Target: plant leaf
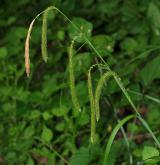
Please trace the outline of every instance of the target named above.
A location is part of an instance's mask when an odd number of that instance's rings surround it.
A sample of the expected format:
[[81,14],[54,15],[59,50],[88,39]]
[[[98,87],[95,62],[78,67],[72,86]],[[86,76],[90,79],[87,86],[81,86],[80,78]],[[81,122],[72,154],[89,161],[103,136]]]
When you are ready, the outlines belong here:
[[41,137],[43,141],[48,142],[50,142],[53,137],[53,133],[52,133],[51,129],[50,129],[45,126],[44,125]]
[[153,61],[148,62],[145,66],[141,71],[140,73],[140,77],[142,81],[145,86],[149,85],[154,79],[159,78],[160,78],[160,56],[157,57],[152,60]]
[[143,150],[142,157],[143,160],[149,159],[150,158],[159,156],[159,151],[154,147],[149,146],[145,146]]
[[88,148],[81,148],[81,149],[75,152],[72,157],[70,161],[70,165],[88,165],[90,160],[90,159],[89,149]]
[[70,38],[73,40],[76,36],[76,41],[81,43],[84,42],[85,42],[85,40],[83,36],[88,37],[86,38],[90,38],[91,36],[92,31],[93,27],[91,23],[82,18],[75,17],[72,21],[80,30],[80,31],[77,29],[71,24],[70,24],[68,29]]
[[119,122],[116,126],[112,132],[110,136],[106,147],[105,154],[104,158],[103,165],[108,165],[109,155],[111,148],[112,144],[117,133],[120,128],[129,120],[135,117],[135,115],[130,115],[126,117]]

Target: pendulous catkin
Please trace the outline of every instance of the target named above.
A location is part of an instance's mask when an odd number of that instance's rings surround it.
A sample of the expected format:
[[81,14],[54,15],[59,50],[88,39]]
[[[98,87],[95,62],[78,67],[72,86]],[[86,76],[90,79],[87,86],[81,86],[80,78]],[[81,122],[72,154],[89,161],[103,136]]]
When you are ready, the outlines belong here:
[[90,68],[88,72],[88,94],[90,102],[91,116],[91,143],[94,143],[95,141],[95,136],[96,128],[95,113],[95,105],[93,91],[92,86],[91,71],[92,68]]
[[98,121],[100,117],[100,116],[99,101],[103,86],[104,86],[106,79],[107,81],[110,77],[115,75],[115,73],[111,71],[108,71],[102,75],[99,80],[96,88],[95,95],[95,106],[96,120]]
[[25,43],[25,68],[27,76],[28,77],[29,77],[30,71],[30,64],[29,49],[29,42],[31,33],[33,26],[34,23],[36,19],[39,15],[38,14],[35,18],[35,20],[34,18],[30,24],[27,35]]
[[91,118],[91,143],[95,143],[96,139],[95,141],[96,127],[96,121],[97,117],[96,119],[97,113],[96,115],[95,100],[93,91],[92,84],[91,72],[94,67],[99,66],[97,67],[102,67],[104,69],[108,69],[105,65],[101,64],[95,64],[91,66],[88,72],[88,93],[90,102]]
[[80,103],[79,103],[75,87],[75,78],[74,73],[73,58],[73,48],[75,41],[75,39],[73,39],[69,48],[68,57],[69,55],[69,66],[68,64],[69,70],[69,83],[71,95],[73,105],[74,109],[76,112],[77,114],[77,112],[81,112],[81,110]]
[[50,7],[49,7],[44,11],[42,21],[42,26],[41,41],[41,47],[42,57],[45,62],[47,62],[48,58],[47,45],[47,20],[49,11],[54,9],[56,8],[52,6]]

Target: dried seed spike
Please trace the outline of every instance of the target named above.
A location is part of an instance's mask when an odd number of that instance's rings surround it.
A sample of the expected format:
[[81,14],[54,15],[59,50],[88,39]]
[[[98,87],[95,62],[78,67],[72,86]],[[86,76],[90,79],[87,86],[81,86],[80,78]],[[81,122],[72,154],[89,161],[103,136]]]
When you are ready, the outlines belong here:
[[27,76],[28,78],[30,74],[30,64],[29,49],[29,42],[31,34],[31,33],[33,26],[33,25],[35,21],[44,11],[40,13],[32,20],[32,22],[30,24],[27,34],[26,40],[25,43],[25,68]]
[[30,65],[29,50],[29,41],[32,28],[35,21],[35,19],[33,20],[32,21],[29,27],[26,40],[25,43],[25,66],[27,77],[29,77],[30,71]]

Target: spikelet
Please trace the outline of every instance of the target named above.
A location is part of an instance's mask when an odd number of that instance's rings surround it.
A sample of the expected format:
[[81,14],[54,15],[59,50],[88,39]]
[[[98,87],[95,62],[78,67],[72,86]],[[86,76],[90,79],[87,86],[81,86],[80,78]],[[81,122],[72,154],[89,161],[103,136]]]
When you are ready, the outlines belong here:
[[91,143],[94,143],[95,141],[95,136],[96,128],[95,113],[95,107],[94,98],[92,86],[91,73],[91,71],[92,67],[91,67],[88,72],[88,93],[90,102],[91,116]]
[[30,24],[27,35],[25,43],[25,68],[27,76],[28,77],[29,77],[30,71],[30,64],[29,49],[29,41],[31,33],[32,28],[36,18],[35,19],[34,18]]
[[101,64],[95,64],[91,66],[88,72],[88,93],[90,102],[91,116],[91,143],[95,143],[96,126],[96,111],[95,104],[95,100],[92,87],[92,83],[91,72],[94,67],[99,66],[97,67],[102,67],[104,69],[108,69],[105,65]]
[[71,45],[70,45],[68,54],[69,56],[69,83],[71,95],[72,101],[74,108],[74,109],[76,112],[74,113],[81,112],[81,109],[78,99],[75,87],[75,79],[74,74],[73,59],[73,50],[74,40],[72,40]]
[[100,116],[99,101],[103,86],[104,86],[105,81],[111,77],[112,76],[114,76],[114,72],[110,71],[108,71],[102,75],[99,80],[96,88],[95,95],[95,105],[96,119],[98,121],[100,117]]
[[43,13],[42,24],[41,42],[41,47],[42,57],[45,62],[47,62],[48,58],[47,45],[47,20],[49,11],[55,9],[55,7],[53,6],[48,7]]

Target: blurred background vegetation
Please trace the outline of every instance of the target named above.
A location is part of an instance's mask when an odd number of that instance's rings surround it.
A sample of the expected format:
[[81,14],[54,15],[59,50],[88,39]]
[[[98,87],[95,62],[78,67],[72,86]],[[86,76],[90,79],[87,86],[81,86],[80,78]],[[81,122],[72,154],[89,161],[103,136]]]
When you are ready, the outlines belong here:
[[[31,74],[30,79],[26,77],[24,65],[24,45],[27,32],[30,23],[35,16],[49,6],[54,5],[66,14],[69,18],[75,22],[81,22],[82,25],[91,31],[90,40],[115,72],[119,74],[134,102],[137,106],[139,111],[151,127],[157,138],[160,140],[160,78],[160,1],[156,0],[83,0],[79,1],[73,0],[43,0],[39,1],[35,0],[1,0],[0,15],[0,64],[1,68],[0,75],[0,164],[13,165],[34,165],[38,164],[57,165],[63,165],[68,163],[72,165],[97,165],[102,164],[106,144],[109,136],[118,120],[132,113],[132,109],[119,88],[113,80],[109,81],[103,92],[103,96],[100,101],[101,109],[101,118],[97,126],[97,142],[94,146],[90,144],[90,113],[89,102],[86,83],[87,77],[87,71],[91,65],[96,63],[100,60],[85,46],[79,49],[74,59],[75,72],[76,76],[76,88],[83,110],[80,114],[74,115],[68,83],[68,59],[67,50],[71,40],[74,30],[64,18],[56,12],[50,12],[48,22],[48,44],[49,58],[47,64],[44,63],[41,56],[41,30],[42,18],[39,18],[35,23],[31,37],[30,49],[31,59]],[[154,142],[138,120],[133,120],[125,125],[124,129],[129,140],[130,145],[128,149],[121,132],[118,133],[110,155],[110,165],[115,164],[131,164],[133,158],[133,165],[147,158],[146,153],[151,152],[151,153],[158,152],[154,147]],[[93,70],[93,83],[96,84],[100,76],[98,70]],[[77,44],[77,49],[81,46]]]

